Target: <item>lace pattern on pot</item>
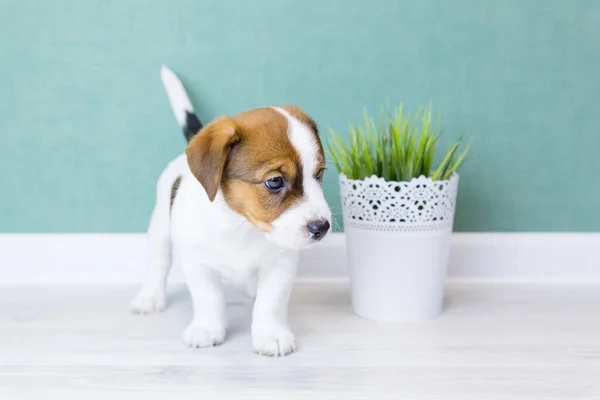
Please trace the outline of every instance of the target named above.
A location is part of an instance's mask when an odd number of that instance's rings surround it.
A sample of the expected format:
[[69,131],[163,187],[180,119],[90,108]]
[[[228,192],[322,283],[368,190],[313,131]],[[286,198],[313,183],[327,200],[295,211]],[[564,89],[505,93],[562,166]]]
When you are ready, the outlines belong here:
[[388,182],[381,178],[374,176],[361,180],[351,180],[340,174],[340,183],[342,203],[345,224],[366,229],[384,231],[404,231],[408,232],[431,231],[446,229],[452,229],[458,183],[458,175],[454,173],[449,180],[441,181],[434,181],[430,178],[424,177],[414,178],[409,182]]

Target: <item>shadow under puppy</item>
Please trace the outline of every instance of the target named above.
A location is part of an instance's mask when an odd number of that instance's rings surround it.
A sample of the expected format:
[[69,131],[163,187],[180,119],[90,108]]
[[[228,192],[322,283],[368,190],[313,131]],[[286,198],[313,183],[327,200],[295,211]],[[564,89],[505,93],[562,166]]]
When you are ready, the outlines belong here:
[[260,108],[229,117],[220,117],[204,127],[196,116],[183,86],[175,74],[163,66],[161,76],[175,115],[189,142],[186,151],[167,166],[158,180],[155,206],[149,226],[150,262],[145,283],[132,304],[133,311],[144,314],[164,310],[166,302],[166,280],[173,261],[180,264],[193,301],[194,317],[182,336],[189,347],[210,347],[224,343],[227,326],[225,300],[221,285],[222,278],[245,280],[256,296],[252,316],[252,339],[254,352],[265,355],[280,356],[296,351],[295,338],[287,323],[288,301],[295,276],[299,250],[321,240],[330,229],[331,213],[325,200],[321,186],[325,165],[325,158],[315,122],[298,107],[288,106]]

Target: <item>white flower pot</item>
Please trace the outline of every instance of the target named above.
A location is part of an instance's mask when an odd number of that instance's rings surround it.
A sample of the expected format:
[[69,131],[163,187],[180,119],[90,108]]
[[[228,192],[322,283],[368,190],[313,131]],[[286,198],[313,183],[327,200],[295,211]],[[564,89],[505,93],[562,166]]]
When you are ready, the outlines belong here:
[[416,178],[409,182],[388,182],[375,176],[361,180],[350,180],[341,174],[340,182],[348,258],[350,270],[353,311],[360,316],[380,321],[424,321],[437,317],[442,311],[446,276],[459,177],[455,173],[448,181],[434,181],[425,177]]

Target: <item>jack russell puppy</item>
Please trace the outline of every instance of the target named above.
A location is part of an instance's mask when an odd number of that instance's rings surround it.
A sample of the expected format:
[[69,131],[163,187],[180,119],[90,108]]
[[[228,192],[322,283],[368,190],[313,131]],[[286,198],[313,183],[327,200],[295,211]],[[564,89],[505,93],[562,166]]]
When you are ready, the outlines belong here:
[[256,353],[271,356],[284,356],[296,350],[295,338],[288,325],[287,316],[288,303],[296,271],[299,250],[323,239],[331,227],[331,213],[322,192],[322,180],[325,167],[324,153],[315,122],[296,106],[267,107],[245,112],[232,117],[220,117],[204,127],[196,116],[182,83],[170,69],[162,67],[161,77],[177,120],[189,142],[186,151],[167,166],[158,180],[155,206],[148,229],[150,260],[145,283],[131,305],[134,312],[144,314],[164,310],[166,302],[166,280],[173,262],[180,264],[193,301],[194,317],[183,333],[183,340],[190,347],[212,347],[224,342],[227,330],[226,306],[221,284],[222,278],[244,280],[254,300],[251,329],[253,349]]

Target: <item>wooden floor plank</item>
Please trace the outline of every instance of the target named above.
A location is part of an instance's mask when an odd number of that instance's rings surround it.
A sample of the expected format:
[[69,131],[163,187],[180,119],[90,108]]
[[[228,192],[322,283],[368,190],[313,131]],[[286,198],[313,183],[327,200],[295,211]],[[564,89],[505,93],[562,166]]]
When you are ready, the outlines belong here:
[[260,357],[252,353],[249,332],[251,303],[236,292],[231,292],[228,310],[231,326],[226,344],[212,349],[186,349],[179,338],[191,317],[191,303],[184,287],[175,286],[170,289],[169,308],[163,313],[144,317],[129,314],[128,303],[135,293],[134,287],[104,287],[10,286],[0,287],[0,398],[62,398],[71,399],[129,398],[133,392],[149,399],[209,398],[230,395],[243,399],[341,398],[508,399],[600,399],[600,286],[478,284],[449,286],[444,314],[434,321],[418,324],[380,324],[356,317],[351,312],[348,289],[344,284],[304,284],[295,287],[290,314],[292,326],[298,338],[299,352],[288,357],[276,359]]

